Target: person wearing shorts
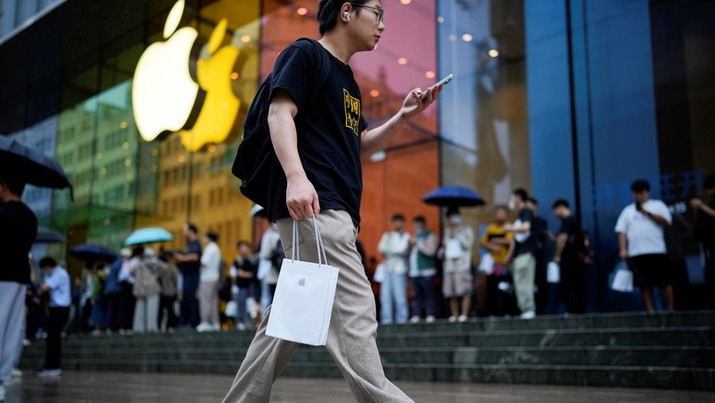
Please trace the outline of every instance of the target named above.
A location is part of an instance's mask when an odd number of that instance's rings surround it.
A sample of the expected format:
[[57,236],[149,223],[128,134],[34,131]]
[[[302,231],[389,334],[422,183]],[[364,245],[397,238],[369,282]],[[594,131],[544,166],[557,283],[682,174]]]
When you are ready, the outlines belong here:
[[474,235],[472,228],[462,223],[462,218],[457,210],[450,210],[447,215],[448,225],[445,231],[443,243],[444,270],[442,291],[444,296],[450,300],[450,322],[463,322],[468,319],[471,302],[471,296],[473,289],[473,277],[471,271],[471,260]]
[[634,283],[640,287],[642,298],[648,312],[653,314],[654,310],[652,287],[656,286],[660,288],[667,305],[669,311],[674,310],[674,302],[672,286],[667,266],[667,252],[664,234],[664,228],[670,225],[672,220],[671,214],[668,208],[662,201],[650,199],[650,185],[648,181],[640,179],[632,183],[631,189],[634,202],[624,208],[618,219],[615,229],[619,239],[619,254],[620,258],[629,262],[630,267],[634,274]]

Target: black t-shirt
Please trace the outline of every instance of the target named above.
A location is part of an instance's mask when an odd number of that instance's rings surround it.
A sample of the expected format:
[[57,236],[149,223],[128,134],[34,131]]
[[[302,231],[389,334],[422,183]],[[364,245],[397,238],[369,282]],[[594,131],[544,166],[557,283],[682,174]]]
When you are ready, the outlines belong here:
[[202,250],[200,242],[196,239],[195,239],[188,242],[186,250],[184,251],[184,255],[192,254],[197,254],[198,258],[198,261],[187,262],[181,263],[180,267],[182,274],[194,274],[199,273],[201,265],[200,258],[201,258]]
[[[518,219],[521,223],[531,222],[531,229],[528,238],[519,243],[518,239],[515,243],[515,249],[514,256],[518,256],[527,253],[535,254],[538,248],[535,239],[534,234],[537,230],[535,222],[535,218],[532,211],[528,208],[524,208],[519,212]],[[520,238],[520,234],[516,234],[515,239]]]
[[[697,211],[695,222],[693,233],[694,231],[694,236],[697,241],[702,243],[704,248],[710,251],[715,251],[715,218],[714,218],[702,211]],[[715,209],[715,198],[708,203],[709,208]]]
[[[306,175],[317,191],[321,209],[345,210],[349,213],[355,225],[359,225],[359,216],[362,187],[362,174],[360,157],[361,133],[368,126],[362,114],[361,94],[350,67],[333,56],[319,44],[315,46],[307,41],[297,41],[281,52],[274,68],[271,84],[271,98],[280,90],[287,92],[298,107],[298,113],[295,118],[299,155]],[[290,216],[286,204],[286,176],[277,162],[270,181],[267,209],[273,221]],[[327,60],[332,65],[328,77],[319,77],[321,60]],[[311,94],[320,86],[320,94],[311,100]],[[324,52],[323,58],[317,52]]]
[[239,269],[253,273],[253,277],[249,278],[236,277],[236,285],[240,288],[249,288],[254,279],[257,271],[257,266],[255,262],[251,259],[235,259],[233,266],[237,269]]
[[38,223],[35,214],[22,202],[11,201],[7,203],[0,203],[0,256],[2,260],[0,264],[0,281],[26,284],[30,283],[30,268],[28,255],[36,237]]
[[561,220],[561,226],[559,230],[559,235],[566,234],[567,238],[567,241],[562,252],[561,256],[563,260],[571,259],[576,257],[578,251],[577,248],[578,247],[577,243],[581,241],[582,233],[581,226],[572,215]]

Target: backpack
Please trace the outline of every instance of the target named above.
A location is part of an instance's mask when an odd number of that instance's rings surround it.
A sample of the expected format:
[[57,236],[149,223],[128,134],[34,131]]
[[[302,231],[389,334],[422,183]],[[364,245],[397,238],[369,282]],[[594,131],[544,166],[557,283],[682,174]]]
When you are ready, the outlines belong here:
[[[241,193],[256,204],[267,207],[270,179],[273,175],[273,171],[281,169],[274,150],[270,136],[267,118],[271,100],[272,72],[266,78],[259,88],[247,114],[244,124],[244,137],[238,148],[236,157],[232,167],[232,174],[242,180],[240,188]],[[307,41],[313,46],[317,48],[319,74],[316,81],[310,88],[306,104],[310,106],[319,95],[329,76],[331,65],[323,47],[316,40],[301,38],[296,41]]]

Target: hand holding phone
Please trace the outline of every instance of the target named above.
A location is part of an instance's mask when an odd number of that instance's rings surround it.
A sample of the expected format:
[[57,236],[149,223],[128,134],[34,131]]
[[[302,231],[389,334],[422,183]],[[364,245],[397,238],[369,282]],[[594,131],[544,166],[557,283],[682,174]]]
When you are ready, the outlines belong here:
[[[450,82],[453,78],[453,74],[450,74],[444,77],[444,78],[434,85],[433,89],[440,87]],[[424,100],[428,93],[432,91],[429,90],[425,90],[420,96],[420,100]]]

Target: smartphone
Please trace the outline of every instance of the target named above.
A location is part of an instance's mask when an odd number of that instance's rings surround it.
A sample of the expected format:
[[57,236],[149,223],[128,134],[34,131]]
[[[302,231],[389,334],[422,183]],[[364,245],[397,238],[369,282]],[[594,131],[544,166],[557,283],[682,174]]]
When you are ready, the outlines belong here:
[[[442,86],[450,82],[453,78],[453,74],[450,74],[446,76],[435,85],[435,88],[441,86]],[[425,91],[420,95],[420,99],[423,100],[427,95],[429,91]]]

